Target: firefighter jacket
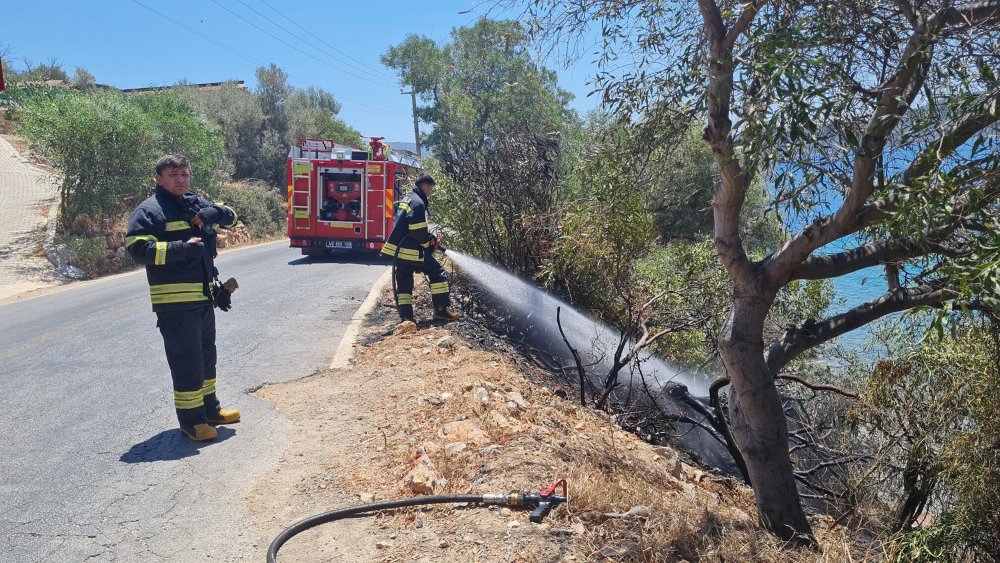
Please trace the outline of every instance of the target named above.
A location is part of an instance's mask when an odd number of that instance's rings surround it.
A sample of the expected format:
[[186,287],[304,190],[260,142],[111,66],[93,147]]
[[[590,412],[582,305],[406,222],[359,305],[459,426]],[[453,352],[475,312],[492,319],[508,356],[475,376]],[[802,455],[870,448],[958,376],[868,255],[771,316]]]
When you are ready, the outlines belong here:
[[[178,198],[157,185],[154,194],[139,205],[130,216],[125,242],[129,254],[137,263],[145,264],[153,311],[163,311],[196,308],[212,302],[210,283],[216,272],[214,265],[215,249],[214,232],[208,224],[203,229],[189,223],[199,211],[206,210],[202,215],[205,223],[212,223],[222,227],[230,227],[236,223],[237,215],[233,209],[221,204],[215,204],[190,192]],[[185,241],[193,237],[202,237],[203,244],[190,244]]]
[[381,250],[382,254],[396,258],[398,250],[398,259],[410,263],[423,263],[424,252],[429,252],[430,243],[432,238],[428,231],[427,219],[429,215],[426,196],[418,186],[396,203],[397,207],[394,217],[394,225],[388,239],[384,244]]

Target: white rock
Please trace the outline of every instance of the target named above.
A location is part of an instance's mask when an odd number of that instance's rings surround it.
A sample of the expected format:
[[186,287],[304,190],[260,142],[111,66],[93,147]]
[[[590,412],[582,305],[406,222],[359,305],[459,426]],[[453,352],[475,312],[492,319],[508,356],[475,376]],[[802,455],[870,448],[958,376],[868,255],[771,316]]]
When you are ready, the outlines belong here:
[[439,430],[438,434],[443,438],[449,439],[449,441],[470,443],[478,445],[484,445],[489,443],[490,439],[481,428],[479,422],[474,420],[459,420],[444,424]]
[[527,408],[529,404],[523,397],[519,392],[514,391],[506,393],[505,398],[507,401],[515,403],[519,408],[523,409]]
[[467,444],[464,442],[454,442],[446,445],[444,449],[446,454],[451,455],[455,455],[463,451],[467,448]]
[[425,453],[418,458],[415,466],[403,479],[403,486],[412,492],[419,495],[429,495],[434,494],[447,484],[447,480],[439,475],[436,470],[431,459]]
[[475,401],[484,406],[488,405],[489,401],[489,394],[487,390],[482,387],[477,387],[473,392],[473,397]]

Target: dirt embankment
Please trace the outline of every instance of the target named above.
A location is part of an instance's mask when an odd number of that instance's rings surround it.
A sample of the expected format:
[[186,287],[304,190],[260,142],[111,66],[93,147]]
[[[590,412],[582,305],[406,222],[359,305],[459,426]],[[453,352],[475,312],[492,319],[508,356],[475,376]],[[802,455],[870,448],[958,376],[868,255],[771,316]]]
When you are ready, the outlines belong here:
[[281,551],[279,561],[744,561],[847,560],[845,535],[819,518],[814,521],[825,552],[783,551],[776,540],[759,532],[749,490],[690,465],[671,448],[654,447],[617,428],[608,416],[573,403],[573,390],[498,347],[487,352],[478,342],[476,325],[424,326],[414,334],[392,335],[391,295],[386,294],[366,330],[369,345],[359,352],[352,366],[261,389],[256,394],[274,404],[292,423],[294,440],[277,470],[248,490],[247,499],[263,536],[258,541],[261,557],[273,537],[294,521],[328,510],[375,501],[415,496],[415,491],[442,493],[478,493],[540,490],[560,477],[569,480],[569,503],[557,509],[542,525],[528,522],[528,513],[497,508],[468,508],[450,505],[402,510],[374,517],[322,525],[293,539]]

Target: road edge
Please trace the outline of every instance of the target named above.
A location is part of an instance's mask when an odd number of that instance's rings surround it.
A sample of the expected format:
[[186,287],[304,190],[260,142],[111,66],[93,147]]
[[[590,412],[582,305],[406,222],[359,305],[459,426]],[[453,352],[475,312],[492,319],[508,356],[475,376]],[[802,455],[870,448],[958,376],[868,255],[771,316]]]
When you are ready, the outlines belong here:
[[367,296],[353,316],[331,360],[329,370],[338,369],[348,366],[353,358],[355,345],[360,331],[361,324],[368,315],[375,307],[382,292],[391,280],[392,270],[385,271],[373,285]]

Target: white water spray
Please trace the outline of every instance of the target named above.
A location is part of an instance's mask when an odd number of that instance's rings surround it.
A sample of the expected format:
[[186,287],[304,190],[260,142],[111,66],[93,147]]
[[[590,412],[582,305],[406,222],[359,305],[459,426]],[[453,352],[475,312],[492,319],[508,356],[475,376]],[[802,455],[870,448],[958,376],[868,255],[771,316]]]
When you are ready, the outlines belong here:
[[[581,313],[568,304],[533,285],[497,267],[450,249],[447,254],[458,268],[479,283],[480,287],[501,301],[515,319],[528,328],[529,337],[535,343],[549,343],[547,351],[555,356],[566,358],[569,354],[560,336],[557,321],[557,308],[561,308],[560,319],[567,340],[579,352],[585,366],[590,366],[590,372],[608,373],[613,364],[615,350],[619,344],[621,335],[618,331]],[[699,373],[681,370],[654,356],[643,357],[641,368],[646,384],[654,393],[670,383],[684,385],[692,396],[706,397],[708,393],[707,377]],[[619,375],[623,384],[641,385],[641,380],[627,381],[631,374],[626,368]],[[629,351],[632,343],[626,343],[625,354]]]

